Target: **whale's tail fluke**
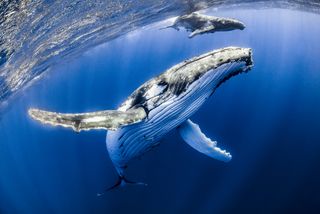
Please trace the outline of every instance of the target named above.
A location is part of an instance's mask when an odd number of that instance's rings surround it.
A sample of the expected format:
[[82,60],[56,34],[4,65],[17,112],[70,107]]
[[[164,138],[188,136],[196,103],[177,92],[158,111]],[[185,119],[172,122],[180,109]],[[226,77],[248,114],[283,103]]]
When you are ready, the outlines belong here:
[[108,188],[103,192],[102,193],[98,193],[97,196],[101,196],[110,191],[118,188],[123,187],[127,185],[134,185],[147,186],[147,184],[142,182],[136,182],[130,181],[123,176],[119,176],[117,182],[112,186]]
[[60,126],[68,128],[72,128],[74,131],[79,132],[83,130],[99,129],[110,130],[115,130],[121,127],[139,122],[146,118],[146,111],[142,108],[131,109],[125,112],[122,111],[112,110],[101,111],[86,113],[66,114],[46,111],[32,108],[28,110],[29,115],[34,119],[42,123],[51,125],[56,126]]

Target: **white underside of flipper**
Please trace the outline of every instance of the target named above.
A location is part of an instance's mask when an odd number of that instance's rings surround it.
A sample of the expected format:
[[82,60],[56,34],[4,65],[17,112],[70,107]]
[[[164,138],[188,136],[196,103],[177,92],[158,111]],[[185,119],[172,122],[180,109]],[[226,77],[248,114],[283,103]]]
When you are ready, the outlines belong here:
[[190,33],[188,37],[191,38],[195,37],[194,36],[206,33],[212,32],[215,28],[213,25],[209,25],[211,26],[202,27],[204,28],[197,29]]
[[218,160],[226,162],[231,161],[232,157],[230,153],[217,147],[217,142],[210,139],[204,135],[198,125],[194,123],[190,120],[187,120],[177,128],[181,136],[185,142],[193,148],[200,152]]

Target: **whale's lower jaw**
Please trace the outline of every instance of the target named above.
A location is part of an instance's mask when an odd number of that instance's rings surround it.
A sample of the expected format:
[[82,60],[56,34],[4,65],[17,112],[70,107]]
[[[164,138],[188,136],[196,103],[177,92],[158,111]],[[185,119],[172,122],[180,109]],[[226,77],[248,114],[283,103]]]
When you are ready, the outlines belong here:
[[110,157],[118,171],[121,175],[122,168],[132,159],[141,155],[159,144],[159,140],[166,134],[173,129],[177,127],[185,121],[197,111],[217,87],[219,85],[225,80],[225,78],[242,72],[247,70],[249,66],[243,61],[241,62],[232,62],[225,64],[218,68],[212,73],[208,72],[199,80],[191,84],[187,90],[178,96],[174,96],[149,112],[148,118],[143,122],[125,127],[122,128],[116,131],[109,131],[107,135],[107,146]]

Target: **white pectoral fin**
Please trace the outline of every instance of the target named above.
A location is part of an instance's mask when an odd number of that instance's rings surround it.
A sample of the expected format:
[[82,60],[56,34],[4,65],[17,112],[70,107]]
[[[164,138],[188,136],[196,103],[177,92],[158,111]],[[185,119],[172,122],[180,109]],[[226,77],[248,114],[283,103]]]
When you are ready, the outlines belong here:
[[190,120],[187,120],[177,128],[183,140],[193,148],[200,152],[218,160],[226,162],[231,161],[232,157],[230,153],[217,147],[217,142],[210,139],[205,136],[201,131],[198,125],[194,123]]
[[115,130],[121,127],[139,122],[146,118],[146,111],[142,108],[137,108],[125,112],[113,110],[100,111],[87,113],[71,114],[67,114],[52,112],[36,109],[29,109],[28,112],[31,117],[32,118],[42,123],[47,124],[54,126],[60,126],[72,129],[77,132],[84,130],[100,129],[109,130]]
[[195,30],[189,34],[189,38],[192,38],[197,35],[203,34],[205,33],[214,31],[215,27],[212,25],[211,25],[198,29]]
[[187,37],[192,38],[197,35],[200,34],[200,30],[194,30],[196,31],[192,31],[189,35],[189,36]]

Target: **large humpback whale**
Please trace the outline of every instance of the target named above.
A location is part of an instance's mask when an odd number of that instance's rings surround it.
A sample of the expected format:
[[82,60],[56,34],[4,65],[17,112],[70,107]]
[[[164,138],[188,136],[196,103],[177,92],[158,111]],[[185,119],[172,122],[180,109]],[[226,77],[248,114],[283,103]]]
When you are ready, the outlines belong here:
[[219,31],[229,31],[238,29],[242,31],[245,27],[244,23],[238,20],[230,18],[226,18],[204,15],[196,12],[192,12],[194,13],[183,15],[177,18],[176,19],[173,24],[164,28],[173,28],[177,30],[179,30],[180,27],[184,27],[187,31],[192,32],[189,34],[189,38],[193,38],[194,36],[203,34],[208,33],[213,33]]
[[189,119],[202,105],[224,81],[235,75],[249,71],[253,65],[252,56],[252,52],[250,48],[230,47],[215,50],[202,55],[182,62],[174,66],[158,76],[146,82],[133,92],[123,103],[117,110],[110,110],[87,113],[71,114],[66,114],[51,112],[35,109],[29,109],[29,115],[34,119],[46,124],[62,126],[71,128],[76,131],[96,129],[104,129],[108,130],[106,140],[106,144],[109,155],[119,176],[117,183],[109,189],[128,183],[134,183],[127,180],[124,176],[124,170],[128,162],[132,159],[141,155],[159,144],[160,139],[170,131],[176,128],[185,142],[198,151],[218,160],[227,161],[231,160],[231,154],[221,149],[217,146],[217,142],[211,140],[202,133],[199,127]]

